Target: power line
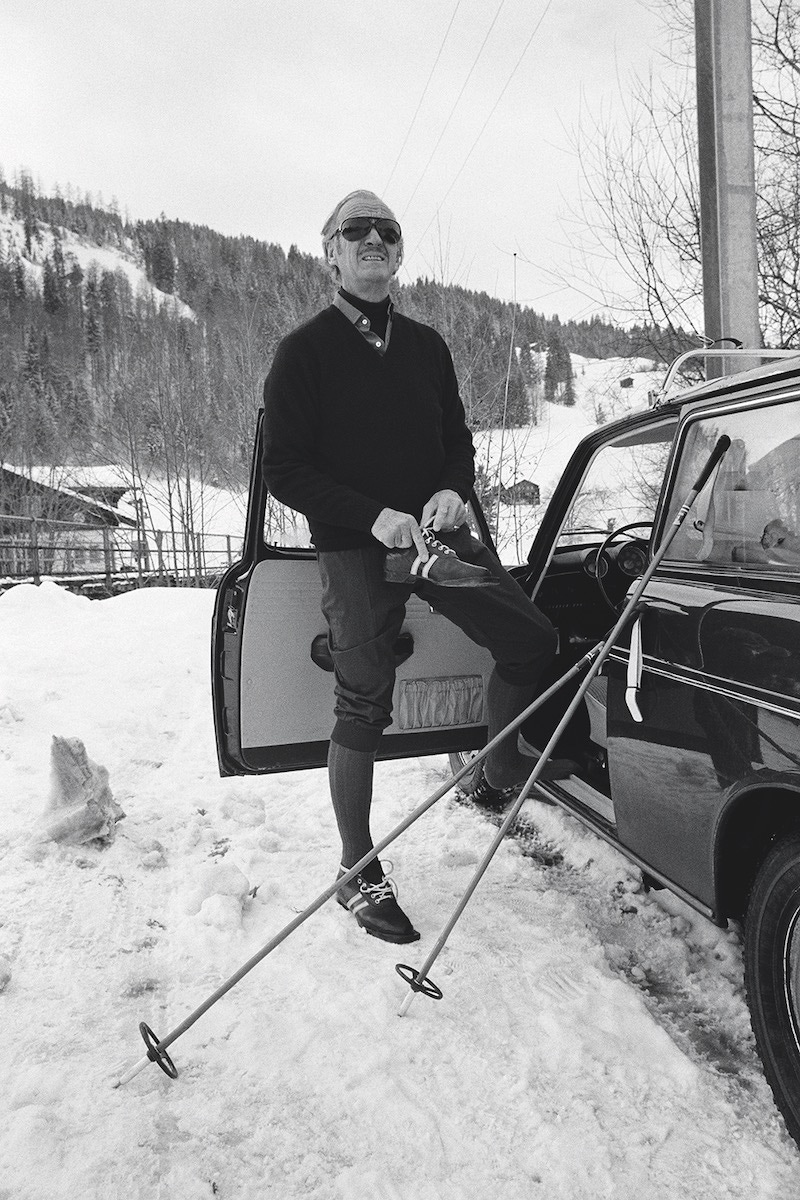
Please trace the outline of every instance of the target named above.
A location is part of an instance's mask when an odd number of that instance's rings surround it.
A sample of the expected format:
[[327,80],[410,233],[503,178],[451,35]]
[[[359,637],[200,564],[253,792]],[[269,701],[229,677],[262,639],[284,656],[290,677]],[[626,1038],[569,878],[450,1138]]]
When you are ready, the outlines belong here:
[[552,4],[553,0],[548,0],[525,46],[478,134],[475,139],[455,177],[442,198],[437,208],[415,247],[416,251],[437,217],[444,203],[463,172],[470,158],[522,62]]
[[408,209],[416,194],[446,132],[472,75],[481,56],[506,0],[500,0],[499,4],[487,32],[469,71],[436,143],[411,195],[405,206],[404,211]]
[[438,51],[437,55],[410,123],[408,129],[382,193],[386,194],[399,162],[408,141],[417,117],[430,85],[434,73],[442,53],[462,0],[457,0],[456,4]]

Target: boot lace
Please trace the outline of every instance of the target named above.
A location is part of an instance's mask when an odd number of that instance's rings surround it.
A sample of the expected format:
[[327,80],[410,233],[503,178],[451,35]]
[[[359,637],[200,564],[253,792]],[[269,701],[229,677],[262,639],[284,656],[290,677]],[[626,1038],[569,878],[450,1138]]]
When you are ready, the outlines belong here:
[[371,884],[363,880],[360,884],[360,891],[368,896],[377,904],[392,898],[397,898],[398,890],[395,881],[390,877],[393,870],[393,864],[389,861],[380,863],[384,876],[380,883]]
[[429,548],[434,550],[438,553],[452,555],[456,555],[453,549],[437,539],[433,528],[427,528],[422,531],[424,541]]

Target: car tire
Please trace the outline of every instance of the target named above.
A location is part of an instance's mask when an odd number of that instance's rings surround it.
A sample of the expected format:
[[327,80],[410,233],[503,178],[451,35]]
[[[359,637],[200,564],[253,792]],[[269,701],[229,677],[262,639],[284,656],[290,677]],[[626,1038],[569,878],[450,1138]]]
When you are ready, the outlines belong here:
[[753,1031],[766,1076],[791,1136],[800,1143],[800,832],[784,838],[773,847],[759,869],[751,894],[746,915],[744,952],[746,989]]
[[[473,759],[477,750],[468,751],[452,752],[448,755],[451,774],[455,775],[459,771],[469,762]],[[479,763],[472,770],[466,773],[456,786],[466,795],[470,794],[478,782],[479,774]]]

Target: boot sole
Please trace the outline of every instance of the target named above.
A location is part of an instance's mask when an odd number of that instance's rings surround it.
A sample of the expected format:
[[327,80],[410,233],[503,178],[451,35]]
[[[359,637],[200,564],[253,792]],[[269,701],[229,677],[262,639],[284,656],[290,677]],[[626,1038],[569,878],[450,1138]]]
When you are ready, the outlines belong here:
[[416,930],[411,936],[399,935],[393,935],[383,934],[369,928],[356,919],[361,929],[368,935],[391,944],[407,944],[415,942],[420,939],[420,933]]
[[419,940],[421,936],[419,932],[415,930],[409,935],[381,933],[373,929],[364,924],[357,914],[353,914],[348,907],[346,902],[337,895],[336,899],[338,904],[354,917],[360,928],[367,934],[383,941],[394,944],[407,944]]

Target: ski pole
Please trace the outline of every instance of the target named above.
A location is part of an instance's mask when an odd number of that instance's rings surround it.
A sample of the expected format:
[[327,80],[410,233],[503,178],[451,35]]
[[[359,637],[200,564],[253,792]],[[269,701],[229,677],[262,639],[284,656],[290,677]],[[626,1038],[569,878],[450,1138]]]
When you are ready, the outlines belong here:
[[147,1048],[147,1053],[123,1073],[112,1085],[118,1087],[130,1081],[151,1062],[156,1062],[166,1074],[173,1078],[177,1077],[177,1070],[166,1051],[168,1047],[193,1025],[197,1020],[335,894],[342,885],[346,884],[436,803],[497,745],[589,664],[600,649],[599,643],[536,699],[457,772],[405,818],[368,853],[326,889],[166,1036],[161,1039],[142,1021],[138,1028]]
[[601,647],[557,727],[549,740],[521,792],[512,806],[453,913],[419,971],[406,964],[396,964],[397,973],[410,985],[398,1011],[398,1016],[404,1016],[418,991],[433,999],[442,999],[442,991],[429,977],[428,973],[444,946],[516,816],[538,780],[559,739],[581,702],[591,682],[597,675],[623,628],[636,609],[640,599],[653,574],[660,564],[698,495],[705,485],[714,469],[730,446],[730,438],[724,434],[718,440],[711,454],[647,569],[635,587],[612,630]]

